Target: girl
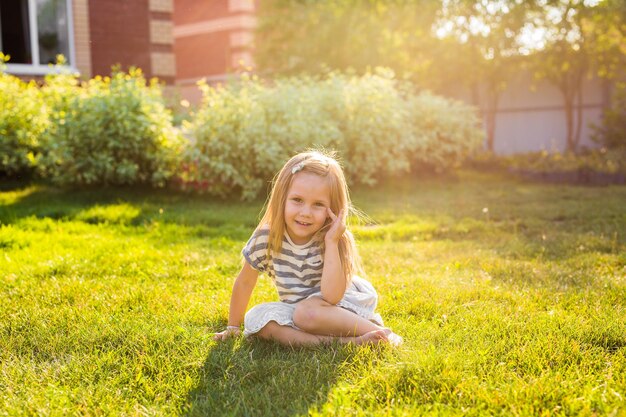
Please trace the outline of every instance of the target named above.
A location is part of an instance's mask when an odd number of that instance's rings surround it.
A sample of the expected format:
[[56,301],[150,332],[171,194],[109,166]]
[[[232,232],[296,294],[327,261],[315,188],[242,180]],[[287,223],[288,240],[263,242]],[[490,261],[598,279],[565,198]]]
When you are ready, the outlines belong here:
[[[342,343],[402,343],[402,338],[383,326],[382,318],[376,313],[377,295],[371,284],[354,274],[360,272],[360,261],[352,235],[346,228],[345,219],[351,205],[343,171],[336,160],[317,151],[297,154],[287,162],[275,179],[264,216],[242,252],[245,259],[244,265],[233,286],[228,325],[225,330],[215,335],[215,340],[223,340],[240,332],[240,325],[244,320],[244,335],[274,340],[286,345],[313,345],[337,340]],[[265,272],[272,278],[278,290],[280,301],[257,305],[245,314],[251,294],[256,284],[259,272]]]

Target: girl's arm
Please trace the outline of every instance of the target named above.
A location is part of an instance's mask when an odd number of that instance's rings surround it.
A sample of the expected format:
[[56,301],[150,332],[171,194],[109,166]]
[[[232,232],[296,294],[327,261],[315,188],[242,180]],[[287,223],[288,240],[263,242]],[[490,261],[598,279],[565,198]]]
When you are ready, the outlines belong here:
[[216,334],[214,340],[223,340],[233,334],[240,333],[234,328],[239,328],[243,321],[244,317],[252,292],[256,285],[258,277],[258,272],[249,265],[246,261],[234,283],[231,297],[229,315],[228,326],[227,330]]
[[321,291],[323,299],[330,304],[337,304],[343,297],[345,293],[347,284],[347,280],[344,273],[338,247],[339,241],[346,229],[342,209],[337,216],[328,208],[329,217],[334,221],[325,236],[325,243],[324,264],[322,272],[321,285]]

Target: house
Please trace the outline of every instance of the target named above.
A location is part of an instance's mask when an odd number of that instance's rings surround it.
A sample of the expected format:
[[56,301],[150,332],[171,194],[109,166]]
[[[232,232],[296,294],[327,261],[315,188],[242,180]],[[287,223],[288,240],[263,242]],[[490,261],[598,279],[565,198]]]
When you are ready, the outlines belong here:
[[174,49],[177,70],[176,85],[182,97],[192,102],[199,102],[200,94],[196,84],[199,80],[205,79],[211,84],[225,81],[239,70],[251,69],[253,65],[252,52],[253,33],[255,28],[257,3],[253,0],[212,0],[210,2],[194,0],[174,0]]
[[123,70],[131,66],[141,67],[147,77],[157,77],[169,84],[173,84],[176,76],[172,30],[173,0],[1,0],[0,5],[0,50],[11,57],[6,71],[23,77],[40,77],[54,70],[48,65],[54,63],[57,54],[64,54],[69,66],[84,78],[110,74],[112,66],[119,64]]

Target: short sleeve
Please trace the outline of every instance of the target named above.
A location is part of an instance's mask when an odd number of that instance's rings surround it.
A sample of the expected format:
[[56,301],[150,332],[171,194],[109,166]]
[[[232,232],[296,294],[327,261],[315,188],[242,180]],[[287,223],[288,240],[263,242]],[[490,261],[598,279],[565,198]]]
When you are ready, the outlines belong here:
[[268,266],[267,252],[269,236],[269,228],[262,228],[256,230],[246,244],[242,251],[242,254],[247,262],[256,270],[262,272],[267,272]]

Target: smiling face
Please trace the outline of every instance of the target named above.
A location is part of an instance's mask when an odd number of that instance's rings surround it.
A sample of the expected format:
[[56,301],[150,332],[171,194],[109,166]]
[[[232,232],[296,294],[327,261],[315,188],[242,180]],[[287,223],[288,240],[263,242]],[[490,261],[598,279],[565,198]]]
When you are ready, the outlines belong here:
[[294,176],[285,201],[284,216],[286,228],[290,238],[296,244],[302,244],[306,243],[323,227],[328,216],[327,208],[330,208],[331,198],[330,187],[326,178],[307,172],[300,172]]

